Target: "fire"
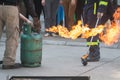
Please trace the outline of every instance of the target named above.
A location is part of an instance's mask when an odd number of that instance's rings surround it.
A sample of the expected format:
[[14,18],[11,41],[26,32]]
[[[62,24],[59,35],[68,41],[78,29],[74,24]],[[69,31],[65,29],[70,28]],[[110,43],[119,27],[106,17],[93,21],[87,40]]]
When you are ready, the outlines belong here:
[[58,27],[54,26],[50,27],[52,28],[46,29],[46,31],[51,32],[57,33],[58,31]]
[[57,27],[54,26],[46,30],[47,31],[57,33],[62,37],[67,38],[76,39],[81,35],[83,36],[80,38],[87,38],[93,36],[95,36],[103,31],[104,27],[105,26],[101,25],[97,27],[92,29],[88,28],[88,25],[82,26],[82,22],[80,21],[78,21],[78,24],[73,26],[72,25],[72,30],[69,31],[67,28],[60,25],[56,26]]
[[51,32],[57,33],[62,37],[66,38],[70,38],[69,35],[70,32],[69,32],[67,28],[60,25],[56,26],[52,26],[51,28],[47,29],[46,30],[46,31]]
[[82,39],[83,38],[87,38],[93,36],[95,36],[99,34],[99,37],[101,41],[108,45],[111,45],[117,42],[118,42],[120,34],[120,8],[118,8],[115,12],[113,16],[114,18],[114,22],[110,23],[108,24],[110,25],[99,25],[95,28],[89,28],[88,25],[83,26],[81,21],[78,21],[78,24],[71,27],[73,28],[69,31],[67,28],[60,25],[56,26],[54,26],[46,30],[47,31],[57,33],[62,37],[66,38],[77,39],[80,35]]
[[78,24],[72,27],[72,30],[70,31],[70,35],[69,35],[71,39],[75,39],[80,35],[82,34],[82,26],[81,28],[82,22],[80,21],[78,21]]
[[69,35],[70,34],[68,29],[65,27],[63,27],[59,25],[58,28],[58,32],[60,36],[66,38],[70,38]]
[[120,34],[120,8],[118,8],[115,12],[113,16],[114,17],[114,21],[111,25],[107,26],[107,28],[104,34],[103,31],[100,35],[100,39],[106,44],[108,45],[112,45],[117,42],[118,42]]
[[114,44],[114,43],[118,42],[119,37],[120,33],[120,27],[112,26],[111,27],[107,29],[105,35],[103,32],[100,34],[100,38],[105,44],[110,45]]
[[87,30],[86,31],[82,36],[82,38],[87,38],[92,36],[96,36],[96,35],[101,33],[104,29],[105,26],[104,25],[100,25],[96,28],[94,28]]

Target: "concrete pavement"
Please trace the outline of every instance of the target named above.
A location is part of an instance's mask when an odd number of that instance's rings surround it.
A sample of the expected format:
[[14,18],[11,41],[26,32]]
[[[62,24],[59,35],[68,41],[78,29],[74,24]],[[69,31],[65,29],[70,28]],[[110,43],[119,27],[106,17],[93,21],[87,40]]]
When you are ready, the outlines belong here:
[[[0,80],[6,80],[9,75],[9,77],[14,76],[90,76],[90,80],[120,80],[120,45],[118,41],[118,43],[113,45],[114,46],[107,46],[102,43],[101,44],[101,60],[98,62],[89,62],[87,66],[83,66],[81,63],[80,57],[87,52],[88,48],[86,47],[85,40],[80,38],[76,40],[65,39],[60,37],[43,37],[43,41],[42,56],[42,62],[41,67],[32,68],[24,67],[20,68],[20,69],[2,70],[0,64]],[[5,38],[3,34],[2,40],[0,42],[0,61],[2,58],[4,53],[5,45]],[[20,44],[17,50],[17,58],[16,62],[20,62]]]

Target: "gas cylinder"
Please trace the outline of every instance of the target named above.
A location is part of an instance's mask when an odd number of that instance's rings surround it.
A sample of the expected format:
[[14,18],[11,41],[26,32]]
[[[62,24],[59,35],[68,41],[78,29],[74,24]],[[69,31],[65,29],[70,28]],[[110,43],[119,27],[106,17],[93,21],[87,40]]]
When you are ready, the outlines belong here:
[[21,60],[21,64],[26,67],[39,67],[41,65],[42,55],[42,38],[41,34],[35,33],[34,34],[31,30],[31,26],[29,24],[25,23],[23,27],[23,33],[21,35],[21,49],[20,53],[21,51],[20,56]]

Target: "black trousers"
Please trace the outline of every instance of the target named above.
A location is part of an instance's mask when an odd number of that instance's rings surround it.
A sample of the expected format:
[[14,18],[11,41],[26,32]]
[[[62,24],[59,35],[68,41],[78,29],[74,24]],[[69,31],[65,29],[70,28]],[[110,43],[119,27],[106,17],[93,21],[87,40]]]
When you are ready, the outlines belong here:
[[40,16],[42,12],[42,10],[44,15],[43,5],[42,7],[41,1],[43,0],[33,0],[35,5],[35,10],[36,12],[38,17],[40,18]]

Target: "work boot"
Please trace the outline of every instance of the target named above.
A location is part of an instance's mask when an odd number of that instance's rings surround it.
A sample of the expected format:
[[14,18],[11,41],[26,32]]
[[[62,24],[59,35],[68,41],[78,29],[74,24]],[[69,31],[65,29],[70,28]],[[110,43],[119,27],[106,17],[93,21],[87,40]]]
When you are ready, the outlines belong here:
[[19,63],[15,63],[14,65],[2,65],[2,69],[16,69],[21,67],[23,66]]

